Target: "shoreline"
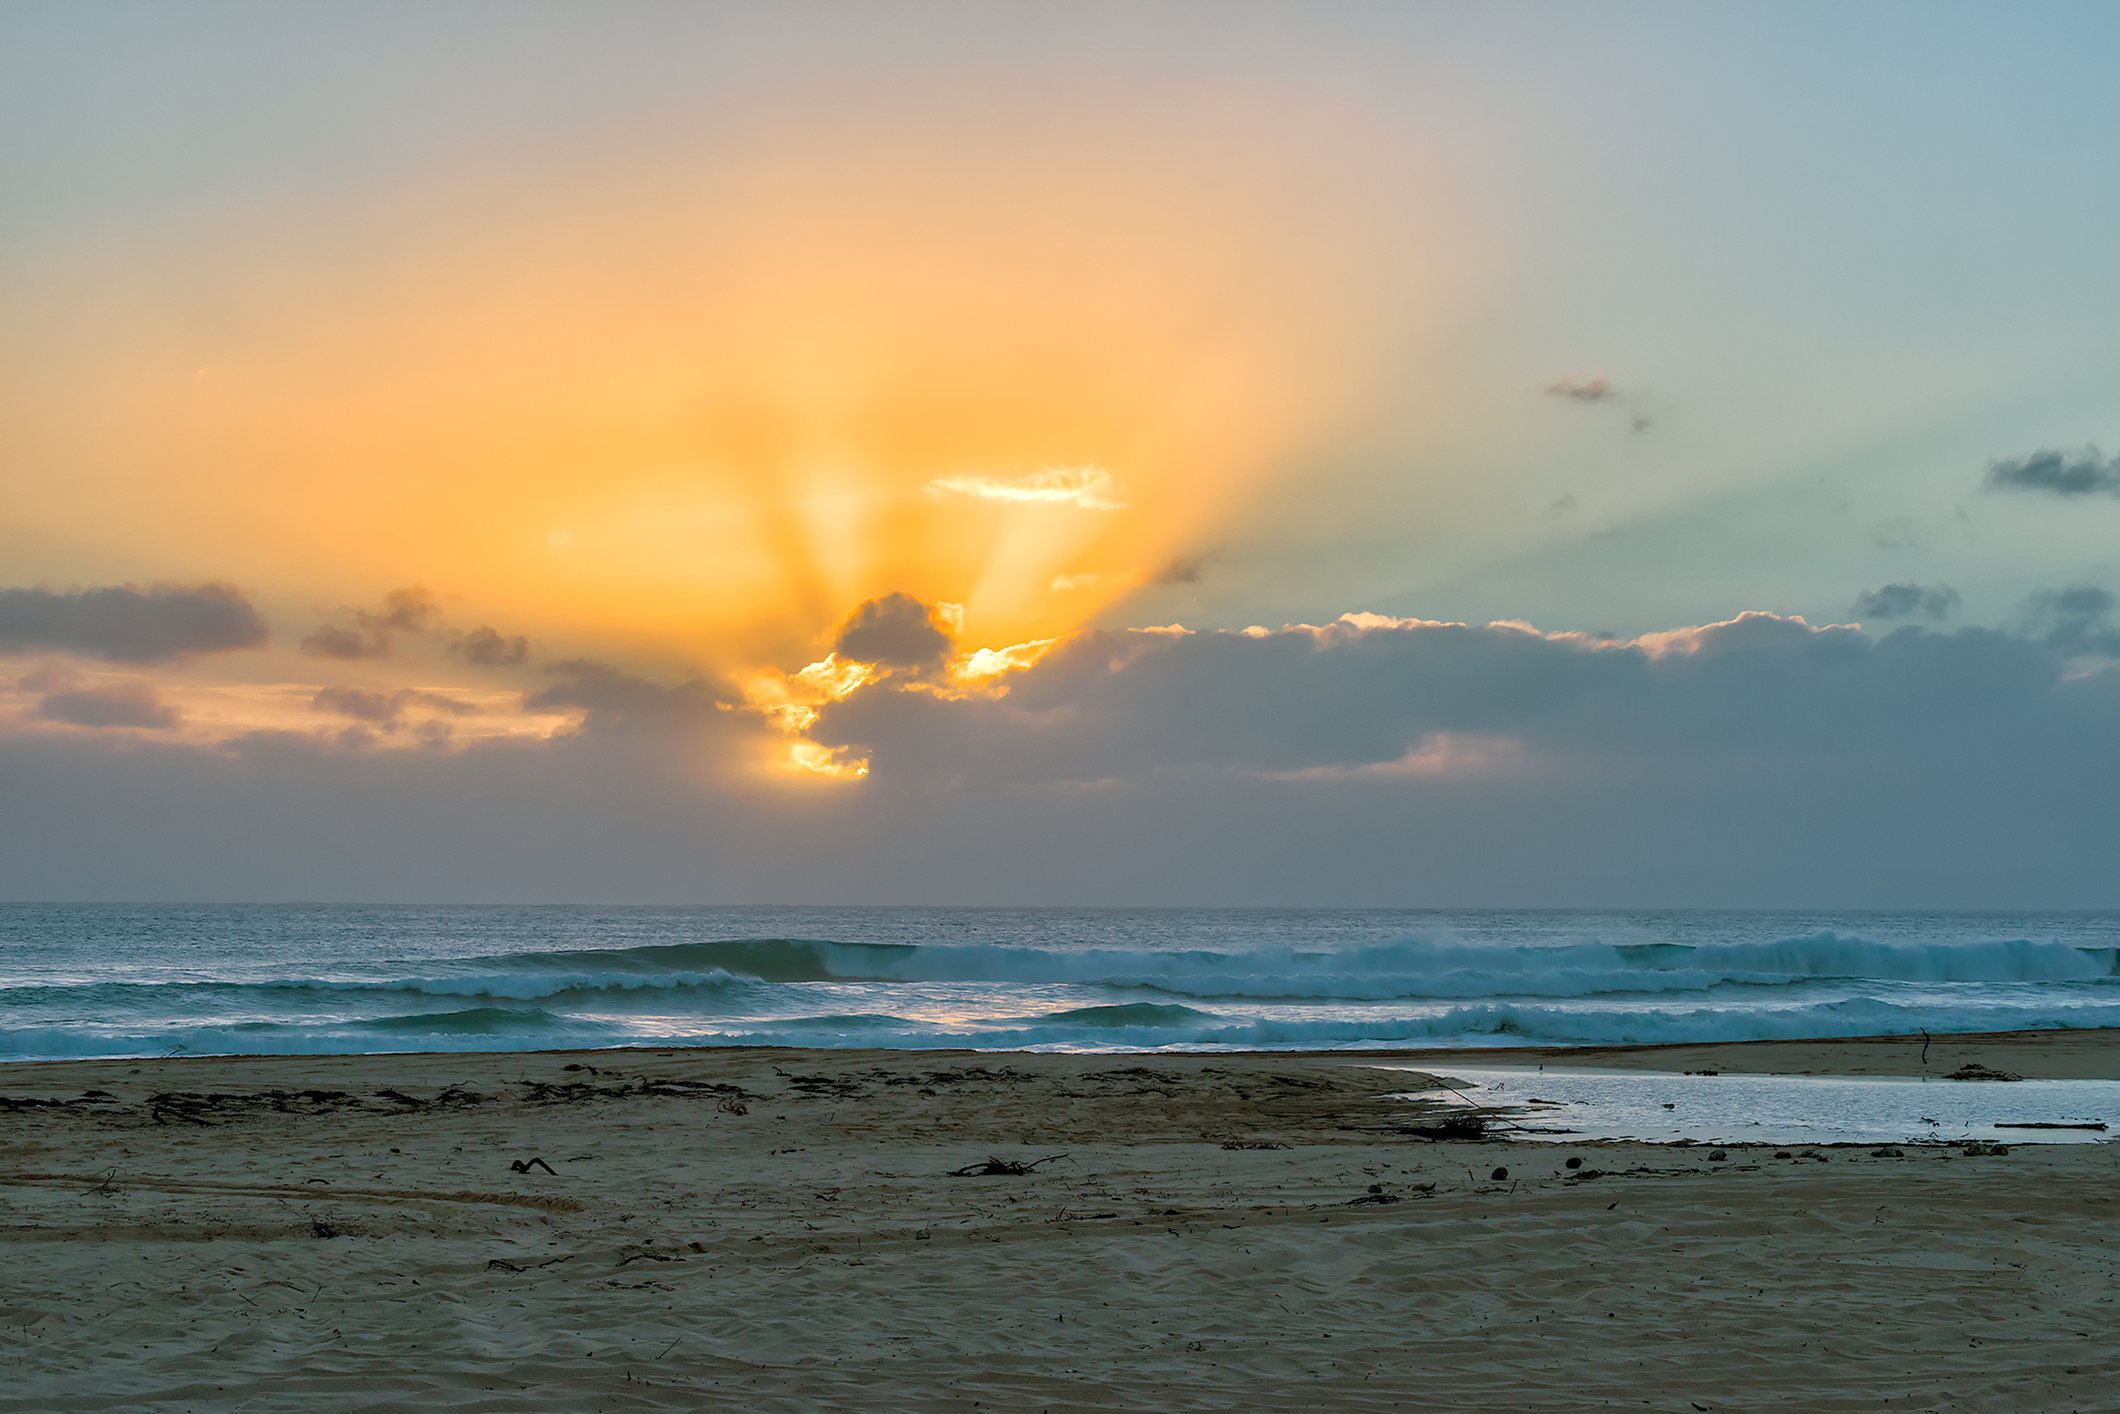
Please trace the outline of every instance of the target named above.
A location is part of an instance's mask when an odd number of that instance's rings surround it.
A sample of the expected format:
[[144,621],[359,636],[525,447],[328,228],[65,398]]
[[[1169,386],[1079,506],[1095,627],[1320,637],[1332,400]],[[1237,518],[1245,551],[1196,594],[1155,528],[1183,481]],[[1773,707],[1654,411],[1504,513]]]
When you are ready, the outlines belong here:
[[[0,1071],[0,1363],[0,1411],[532,1410],[1234,1410],[1840,1408],[2100,1408],[2120,1376],[2103,1301],[2120,1285],[2120,1144],[1760,1150],[1609,1141],[1555,1143],[1423,1137],[1418,1122],[1452,1106],[1390,1094],[1375,1065],[1446,1073],[1451,1062],[1703,1068],[1903,1065],[1904,1037],[1875,1040],[1556,1050],[1115,1053],[931,1052],[711,1048],[19,1062]],[[1971,1053],[2012,1072],[2101,1069],[2116,1034],[2036,1032],[1936,1039],[1931,1068]]]
[[1670,1043],[1341,1049],[1040,1051],[969,1048],[899,1049],[665,1045],[525,1050],[279,1053],[182,1056],[29,1058],[0,1062],[0,1097],[49,1073],[57,1086],[75,1069],[212,1066],[312,1067],[412,1061],[466,1063],[555,1057],[578,1061],[640,1057],[767,1055],[820,1066],[840,1057],[1024,1057],[1267,1060],[1275,1058],[1323,1062],[1408,1061],[1502,1069],[1545,1066],[1680,1073],[1710,1069],[1733,1074],[1941,1077],[1969,1062],[2032,1079],[2120,1079],[2120,1027],[1819,1038]]

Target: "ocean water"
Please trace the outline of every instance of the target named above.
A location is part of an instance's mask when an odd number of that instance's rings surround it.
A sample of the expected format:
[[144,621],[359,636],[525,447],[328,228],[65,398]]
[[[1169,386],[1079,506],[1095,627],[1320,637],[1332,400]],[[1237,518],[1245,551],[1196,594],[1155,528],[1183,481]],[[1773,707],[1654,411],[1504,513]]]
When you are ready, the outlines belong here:
[[0,1058],[754,1044],[812,1047],[962,1047],[1048,1050],[1349,1048],[1703,1041],[2120,1025],[2120,913],[2056,914],[988,909],[0,905]]

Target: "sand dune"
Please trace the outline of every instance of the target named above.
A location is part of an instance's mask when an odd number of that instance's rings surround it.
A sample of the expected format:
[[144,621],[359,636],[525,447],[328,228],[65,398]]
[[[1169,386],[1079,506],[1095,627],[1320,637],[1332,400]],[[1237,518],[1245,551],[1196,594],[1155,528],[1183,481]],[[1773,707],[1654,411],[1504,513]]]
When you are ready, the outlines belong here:
[[[0,1072],[1,1410],[1329,1409],[2108,1409],[2120,1379],[2114,1340],[2120,1149],[2092,1144],[1967,1157],[1960,1149],[1820,1150],[1816,1159],[1614,1143],[1568,1148],[1422,1139],[1406,1130],[1423,1117],[1361,1054],[1132,1056],[704,1051],[27,1063]],[[1602,1051],[1595,1064],[1900,1074],[1909,1043],[1891,1040]],[[2112,1033],[1939,1039],[1929,1061],[2090,1078],[2115,1075]],[[952,1176],[992,1158],[1027,1166],[1022,1174]],[[1395,1059],[1447,1071],[1448,1053]]]

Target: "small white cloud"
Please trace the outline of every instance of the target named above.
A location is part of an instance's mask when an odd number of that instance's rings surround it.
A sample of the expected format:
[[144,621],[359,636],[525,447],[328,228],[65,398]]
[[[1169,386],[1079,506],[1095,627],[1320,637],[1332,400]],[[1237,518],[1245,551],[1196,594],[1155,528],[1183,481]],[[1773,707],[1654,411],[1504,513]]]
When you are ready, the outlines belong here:
[[1348,780],[1368,778],[1453,777],[1495,774],[1523,767],[1526,755],[1522,741],[1510,737],[1483,733],[1431,732],[1418,745],[1399,758],[1378,762],[1328,765],[1297,770],[1260,772],[1267,778],[1282,780]]
[[966,474],[935,478],[927,486],[929,496],[960,495],[981,499],[1017,503],[1070,505],[1087,510],[1111,511],[1125,508],[1117,497],[1111,473],[1099,467],[1089,465],[1068,467],[1047,467],[1029,475],[1012,479]]
[[1096,573],[1081,573],[1057,575],[1051,582],[1050,589],[1056,592],[1065,592],[1092,586],[1099,582],[1104,577]]

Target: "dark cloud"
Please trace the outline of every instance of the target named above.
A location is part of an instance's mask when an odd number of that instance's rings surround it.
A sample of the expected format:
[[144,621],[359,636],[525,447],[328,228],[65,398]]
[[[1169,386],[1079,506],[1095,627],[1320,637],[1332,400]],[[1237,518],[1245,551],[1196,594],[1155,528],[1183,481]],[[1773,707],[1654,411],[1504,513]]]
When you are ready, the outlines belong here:
[[36,718],[96,729],[129,727],[162,730],[176,727],[182,718],[175,709],[163,703],[150,684],[134,682],[87,688],[78,688],[48,692],[33,711]]
[[439,629],[440,607],[430,592],[415,584],[388,592],[377,609],[345,609],[343,622],[321,625],[301,640],[302,650],[310,655],[344,660],[388,658],[392,653],[394,632],[428,633]]
[[446,624],[437,598],[423,586],[413,585],[390,591],[375,609],[345,609],[339,621],[319,626],[300,641],[303,651],[313,656],[345,660],[390,658],[395,646],[394,635],[402,633],[444,638],[446,652],[476,666],[501,667],[518,665],[528,660],[528,638],[505,636],[491,626],[482,624],[468,631],[453,631]]
[[1683,759],[1881,749],[1910,734],[1935,734],[1990,709],[1995,691],[2052,690],[2065,643],[1975,629],[1948,636],[1908,629],[1876,641],[1854,628],[1815,629],[1798,620],[1749,613],[1726,623],[1631,642],[1549,636],[1519,629],[1364,619],[1270,633],[1089,632],[1072,637],[1034,666],[1005,676],[1006,695],[960,700],[872,685],[824,709],[811,733],[822,745],[868,754],[876,779],[950,772],[1026,783],[1125,780],[1186,767],[1260,773],[1448,771],[1453,750],[1471,759],[1505,748],[1551,764],[1630,754],[1669,765]]
[[897,592],[863,602],[844,622],[834,642],[833,652],[842,659],[888,667],[915,669],[936,665],[949,654],[953,640],[929,607],[909,595]]
[[2046,448],[2022,457],[1990,461],[1985,480],[1986,488],[2040,492],[2070,498],[2099,494],[2120,497],[2120,456],[2107,458],[2093,445],[2072,454]]
[[490,626],[481,624],[466,632],[456,635],[448,646],[448,652],[474,665],[494,667],[518,665],[526,661],[529,649],[528,639],[522,636],[506,637]]
[[2060,590],[2040,591],[2030,595],[2015,617],[2022,632],[2034,636],[2058,652],[2074,657],[2089,655],[2120,658],[2120,628],[2113,624],[2114,594],[2096,586],[2074,586]]
[[1937,622],[1945,618],[1959,605],[1960,597],[1955,589],[1946,584],[1927,586],[1911,583],[1887,584],[1858,595],[1852,610],[1853,615],[1866,620],[1885,620],[1901,618],[1921,618]]
[[422,586],[414,585],[388,592],[379,610],[360,612],[358,616],[363,623],[382,631],[430,632],[438,628],[440,623],[440,606],[431,593]]
[[312,701],[312,710],[332,713],[365,721],[388,721],[395,717],[397,708],[392,695],[366,691],[352,687],[336,686],[319,689]]
[[160,584],[144,589],[134,586],[101,587],[66,593],[40,588],[0,588],[0,652],[49,650],[132,664],[157,664],[202,654],[261,646],[269,638],[265,621],[239,588],[223,582],[192,585]]
[[1207,555],[1196,555],[1173,560],[1150,576],[1148,582],[1158,585],[1192,584],[1200,581]]
[[[357,721],[377,723],[390,733],[395,731],[407,710],[420,708],[453,716],[475,715],[478,710],[475,706],[439,693],[415,689],[402,689],[392,693],[371,692],[349,686],[336,686],[320,689],[312,699],[312,710],[348,717]],[[428,730],[436,723],[434,718],[415,729]],[[446,734],[447,723],[440,723]]]
[[737,712],[743,702],[742,694],[731,685],[698,678],[667,687],[625,672],[609,663],[579,658],[554,665],[546,671],[557,679],[551,687],[524,695],[525,711],[584,711],[584,726],[594,732],[647,724],[661,724]]
[[344,660],[388,657],[392,647],[389,635],[359,625],[323,624],[301,639],[301,650],[309,655]]
[[1785,907],[2115,907],[2111,784],[2120,778],[2120,675],[2079,654],[2120,612],[2107,591],[2083,585],[2034,597],[2013,629],[1906,627],[1881,635],[1759,614],[1630,641],[1373,618],[1262,633],[1090,632],[963,698],[888,676],[823,709],[811,737],[870,757],[868,777],[830,782],[769,768],[787,746],[731,689],[701,679],[669,686],[590,660],[562,665],[528,706],[586,713],[585,729],[542,740],[476,741],[423,752],[355,717],[346,732],[260,733],[220,748],[189,747],[154,732],[0,732],[0,896],[632,900],[799,897],[814,901]]

